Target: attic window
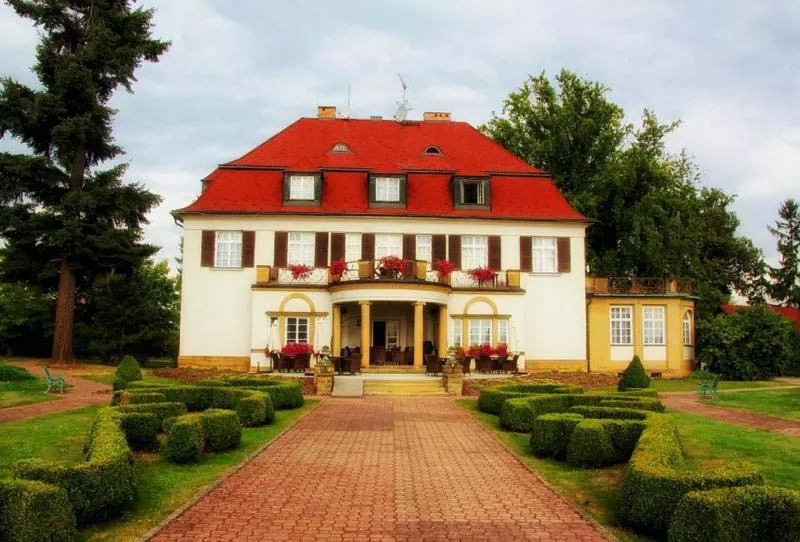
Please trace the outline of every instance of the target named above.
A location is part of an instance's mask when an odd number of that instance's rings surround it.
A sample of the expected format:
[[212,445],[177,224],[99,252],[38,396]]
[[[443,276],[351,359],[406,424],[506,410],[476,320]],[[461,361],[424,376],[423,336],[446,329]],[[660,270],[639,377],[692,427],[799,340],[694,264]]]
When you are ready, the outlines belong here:
[[343,154],[352,152],[346,144],[339,142],[341,143],[336,143],[331,150],[332,153]]
[[423,154],[428,155],[433,155],[438,156],[442,155],[442,151],[438,147],[434,145],[430,145],[424,150]]

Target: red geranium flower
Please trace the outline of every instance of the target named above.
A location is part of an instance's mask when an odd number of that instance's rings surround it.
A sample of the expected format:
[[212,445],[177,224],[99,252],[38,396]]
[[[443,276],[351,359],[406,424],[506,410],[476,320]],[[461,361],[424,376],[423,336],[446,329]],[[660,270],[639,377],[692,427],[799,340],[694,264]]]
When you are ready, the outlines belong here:
[[438,260],[433,264],[433,268],[438,274],[439,280],[444,280],[451,275],[451,274],[455,269],[455,265],[448,260]]
[[313,268],[307,265],[303,264],[294,264],[288,266],[288,268],[292,274],[292,278],[296,280],[301,279],[308,279],[313,271]]

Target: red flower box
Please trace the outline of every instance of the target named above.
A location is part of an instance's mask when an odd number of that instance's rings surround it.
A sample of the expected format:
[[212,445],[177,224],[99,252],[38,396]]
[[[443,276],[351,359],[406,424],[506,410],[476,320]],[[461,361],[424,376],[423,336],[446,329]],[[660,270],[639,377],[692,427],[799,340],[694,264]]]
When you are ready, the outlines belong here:
[[407,271],[409,264],[409,260],[402,259],[396,256],[385,256],[380,259],[380,265],[382,269],[390,271],[397,273],[404,273]]
[[291,343],[286,345],[282,349],[282,353],[289,356],[295,356],[299,354],[306,354],[304,353],[313,354],[313,349],[312,345],[303,343]]
[[438,277],[440,281],[445,281],[452,273],[455,269],[455,265],[448,260],[437,260],[433,265],[433,269],[438,272]]
[[504,343],[500,343],[494,350],[495,355],[504,356],[508,354],[508,345]]
[[296,280],[301,279],[308,279],[313,271],[313,268],[307,265],[303,264],[295,264],[287,266],[292,275],[292,278]]
[[488,266],[486,267],[475,268],[468,271],[468,273],[476,282],[482,283],[486,281],[490,281],[494,280],[495,276],[497,275],[497,271]]
[[341,258],[336,260],[332,261],[329,267],[329,274],[333,280],[339,280],[346,271],[346,264],[345,259]]

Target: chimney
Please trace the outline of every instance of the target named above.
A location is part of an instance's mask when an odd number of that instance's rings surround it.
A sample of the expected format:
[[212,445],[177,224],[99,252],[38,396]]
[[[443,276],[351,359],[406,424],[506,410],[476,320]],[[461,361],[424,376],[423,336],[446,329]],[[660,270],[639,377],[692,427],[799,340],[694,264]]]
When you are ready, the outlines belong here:
[[323,119],[336,119],[336,106],[318,106],[317,110],[317,114],[318,118]]
[[428,122],[449,122],[451,113],[447,112],[425,112],[423,115],[423,121]]

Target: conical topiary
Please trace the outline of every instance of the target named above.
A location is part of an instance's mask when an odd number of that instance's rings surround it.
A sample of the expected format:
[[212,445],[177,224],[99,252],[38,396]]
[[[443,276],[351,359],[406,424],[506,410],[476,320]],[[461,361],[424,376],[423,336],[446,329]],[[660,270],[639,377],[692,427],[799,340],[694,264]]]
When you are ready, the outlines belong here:
[[618,384],[618,391],[624,391],[634,389],[648,388],[650,383],[650,379],[638,355],[635,355],[624,372]]
[[129,382],[143,379],[142,373],[138,363],[134,357],[126,354],[122,359],[115,372],[114,388],[115,390],[125,388]]

